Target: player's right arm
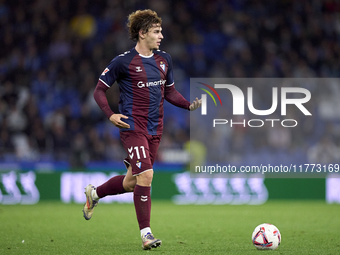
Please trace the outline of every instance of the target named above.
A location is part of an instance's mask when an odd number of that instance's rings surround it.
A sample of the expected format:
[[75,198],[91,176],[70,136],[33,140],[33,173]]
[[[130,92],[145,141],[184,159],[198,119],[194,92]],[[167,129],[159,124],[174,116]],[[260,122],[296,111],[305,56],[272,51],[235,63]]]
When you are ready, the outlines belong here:
[[94,98],[98,105],[107,117],[113,124],[119,128],[130,128],[130,125],[122,121],[121,119],[127,119],[128,117],[124,115],[120,114],[115,114],[111,109],[108,103],[106,96],[106,91],[112,86],[119,76],[121,72],[120,56],[118,56],[112,60],[107,68],[103,72],[100,77],[94,91]]
[[121,118],[126,119],[128,119],[128,117],[124,115],[120,114],[112,114],[110,118],[109,119],[116,127],[121,128],[130,128],[130,125],[122,121]]
[[96,87],[94,91],[94,98],[98,105],[107,117],[113,124],[119,128],[130,128],[130,125],[122,121],[121,119],[127,119],[128,117],[124,115],[120,114],[115,114],[111,109],[108,103],[106,96],[106,92],[108,88],[108,87],[99,80]]

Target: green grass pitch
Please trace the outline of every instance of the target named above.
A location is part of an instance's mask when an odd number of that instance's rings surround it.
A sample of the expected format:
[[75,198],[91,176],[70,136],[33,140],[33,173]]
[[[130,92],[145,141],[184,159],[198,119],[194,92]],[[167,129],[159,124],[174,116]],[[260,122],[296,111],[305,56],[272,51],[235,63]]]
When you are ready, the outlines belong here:
[[[72,204],[64,204],[57,202],[42,202],[36,205],[26,205],[0,206],[0,254],[243,254],[340,254],[340,205],[330,205],[320,201],[274,201],[258,206],[241,205],[237,206],[225,205],[184,205],[178,206],[169,202],[153,201],[152,208],[151,226],[155,236],[163,241],[162,247],[143,252],[133,204],[99,204],[95,209],[94,215],[90,221],[85,221],[82,215],[82,205]],[[274,224],[281,230],[282,242],[278,249],[273,251],[260,251],[255,249],[251,242],[251,234],[256,225],[266,222]]]

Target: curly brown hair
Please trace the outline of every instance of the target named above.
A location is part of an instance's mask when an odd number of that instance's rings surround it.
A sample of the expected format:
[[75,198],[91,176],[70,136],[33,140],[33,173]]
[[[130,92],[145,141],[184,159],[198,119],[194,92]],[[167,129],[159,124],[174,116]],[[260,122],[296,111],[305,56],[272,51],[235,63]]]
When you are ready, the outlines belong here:
[[139,31],[142,29],[143,33],[147,33],[150,28],[155,24],[157,24],[161,25],[162,21],[162,19],[158,16],[156,12],[149,9],[145,9],[147,10],[138,10],[132,13],[128,16],[128,21],[127,26],[129,33],[131,41],[132,40],[136,42],[139,38]]

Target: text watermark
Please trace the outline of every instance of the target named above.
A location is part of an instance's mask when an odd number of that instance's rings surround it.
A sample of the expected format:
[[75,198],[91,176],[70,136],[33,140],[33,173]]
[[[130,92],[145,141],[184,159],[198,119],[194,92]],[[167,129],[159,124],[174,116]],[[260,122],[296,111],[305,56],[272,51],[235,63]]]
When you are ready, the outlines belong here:
[[284,165],[281,164],[279,165],[264,164],[248,166],[250,165],[237,166],[229,164],[227,165],[221,165],[217,164],[215,165],[195,166],[194,174],[195,173],[217,174],[224,173],[229,173],[233,174],[238,173],[258,173],[262,174],[273,173],[329,173],[339,173],[339,164],[306,164],[294,165],[296,164]]

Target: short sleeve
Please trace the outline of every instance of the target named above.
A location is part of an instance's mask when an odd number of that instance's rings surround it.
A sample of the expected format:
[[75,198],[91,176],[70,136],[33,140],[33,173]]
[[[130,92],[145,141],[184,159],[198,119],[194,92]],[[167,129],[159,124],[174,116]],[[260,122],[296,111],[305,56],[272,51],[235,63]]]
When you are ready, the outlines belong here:
[[120,59],[121,59],[120,56],[115,57],[104,70],[101,75],[100,74],[99,80],[103,82],[106,86],[111,87],[118,78],[120,73],[121,68]]

